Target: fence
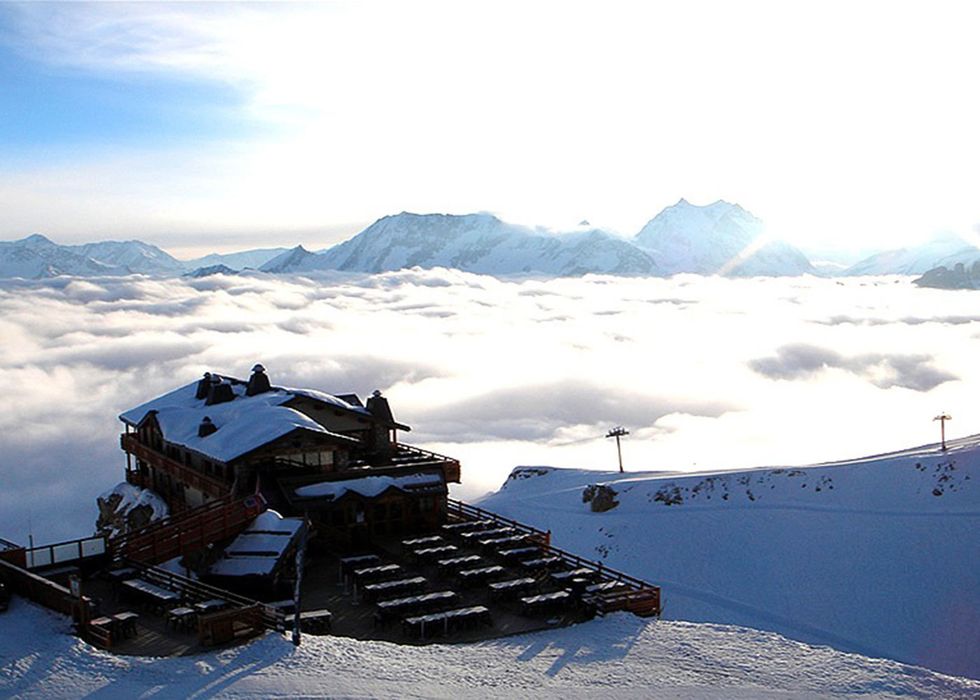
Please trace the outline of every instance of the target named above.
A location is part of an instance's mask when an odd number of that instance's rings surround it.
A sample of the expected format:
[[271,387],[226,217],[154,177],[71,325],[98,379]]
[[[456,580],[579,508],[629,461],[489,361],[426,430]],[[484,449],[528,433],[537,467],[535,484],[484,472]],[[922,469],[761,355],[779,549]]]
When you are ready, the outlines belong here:
[[76,600],[68,589],[37,574],[0,559],[0,578],[6,581],[14,592],[50,609],[72,616],[76,614],[75,606]]
[[504,524],[526,534],[550,555],[557,557],[573,568],[590,568],[597,572],[601,580],[620,582],[627,590],[597,594],[599,611],[603,613],[616,610],[626,610],[640,616],[660,615],[662,609],[660,588],[638,578],[596,562],[555,547],[550,544],[550,531],[545,532],[481,508],[448,498],[448,514],[459,520],[478,520],[483,519]]

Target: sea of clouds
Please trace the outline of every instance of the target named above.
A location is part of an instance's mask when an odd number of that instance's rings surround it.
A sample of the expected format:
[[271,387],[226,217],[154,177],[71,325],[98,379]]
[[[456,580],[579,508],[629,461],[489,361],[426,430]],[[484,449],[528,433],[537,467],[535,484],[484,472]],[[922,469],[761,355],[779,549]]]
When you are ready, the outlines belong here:
[[974,433],[980,420],[971,392],[977,387],[980,316],[976,293],[918,289],[906,278],[782,278],[735,280],[711,277],[637,278],[604,277],[506,280],[454,271],[418,269],[371,276],[336,273],[284,278],[259,274],[164,280],[142,277],[0,282],[0,537],[19,542],[51,542],[92,534],[96,514],[95,497],[122,479],[126,459],[119,447],[119,413],[211,371],[246,378],[256,361],[265,365],[274,384],[365,395],[378,388],[388,396],[397,419],[414,427],[402,440],[461,459],[464,479],[454,495],[471,499],[499,486],[514,466],[535,464],[616,470],[616,446],[603,435],[617,424],[629,429],[622,453],[626,469],[680,471],[815,463],[939,441],[934,415],[946,410],[955,418],[947,427],[950,436]]

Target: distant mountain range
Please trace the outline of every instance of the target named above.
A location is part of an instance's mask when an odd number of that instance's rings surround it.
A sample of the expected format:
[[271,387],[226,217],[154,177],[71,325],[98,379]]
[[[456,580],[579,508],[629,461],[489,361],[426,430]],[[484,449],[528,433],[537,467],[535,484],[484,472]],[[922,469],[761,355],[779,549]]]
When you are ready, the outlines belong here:
[[[666,276],[680,273],[713,274],[728,276],[789,276],[819,274],[803,252],[788,243],[766,237],[763,222],[737,204],[720,201],[700,207],[682,199],[653,218],[630,239],[584,224],[571,231],[559,232],[507,223],[487,213],[460,215],[402,213],[381,218],[349,240],[322,251],[311,252],[301,246],[250,250],[181,261],[155,246],[138,241],[109,241],[70,246],[59,245],[38,234],[16,241],[0,242],[0,277],[44,278],[62,275],[89,276],[143,274],[158,276],[229,274],[251,268],[274,274],[335,270],[373,273],[415,267],[444,267],[497,276],[536,274],[567,276],[596,274]],[[945,236],[920,247],[878,253],[837,274],[850,275],[883,274],[923,274],[943,264],[953,269],[958,261],[968,269],[980,258],[980,250],[960,238]]]

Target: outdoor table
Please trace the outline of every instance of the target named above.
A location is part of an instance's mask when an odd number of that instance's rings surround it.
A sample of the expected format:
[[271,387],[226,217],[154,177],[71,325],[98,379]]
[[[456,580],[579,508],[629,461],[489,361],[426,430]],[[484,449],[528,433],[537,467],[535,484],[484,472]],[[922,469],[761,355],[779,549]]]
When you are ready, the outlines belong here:
[[489,584],[488,589],[489,595],[491,599],[498,598],[502,598],[526,592],[535,588],[539,584],[535,578],[527,577],[523,577]]
[[162,610],[174,605],[180,602],[181,598],[180,594],[148,582],[138,578],[123,581],[121,585],[123,589],[132,592],[136,592],[143,600],[148,601],[157,609]]
[[339,582],[343,582],[343,577],[356,569],[376,566],[380,564],[380,557],[375,554],[363,554],[344,557],[339,560],[340,566]]
[[507,545],[515,545],[520,544],[526,541],[526,535],[513,535],[497,538],[483,539],[479,540],[479,545],[487,549],[495,550]]
[[127,567],[108,571],[106,575],[109,580],[113,585],[117,585],[126,580],[136,578],[139,572],[134,567]]
[[116,627],[123,636],[136,636],[137,632],[136,626],[139,616],[136,612],[126,611],[111,615]]
[[493,521],[489,520],[473,520],[471,521],[465,521],[447,524],[442,525],[441,529],[447,533],[452,533],[456,534],[473,530],[488,529],[493,526]]
[[525,568],[533,570],[546,569],[553,567],[560,563],[560,558],[552,556],[547,556],[534,559],[521,561],[520,565]]
[[522,614],[529,615],[552,610],[566,606],[571,601],[572,595],[568,590],[565,590],[521,598]]
[[455,603],[458,599],[458,594],[452,591],[439,591],[420,595],[384,601],[377,604],[377,610],[375,614],[375,624],[382,625],[396,617],[430,611],[434,609]]
[[478,564],[484,561],[480,555],[467,555],[437,561],[437,566],[440,572],[444,574],[449,574],[472,565]]
[[193,628],[197,613],[193,608],[181,606],[181,607],[172,608],[166,615],[166,622],[168,627],[172,625],[175,629],[179,628],[189,631]]
[[444,545],[442,546],[414,550],[413,555],[418,560],[424,562],[435,560],[446,555],[452,555],[459,551],[457,547],[453,545]]
[[303,632],[314,634],[319,634],[331,630],[332,614],[329,610],[321,609],[322,610],[304,611],[300,612],[300,627]]
[[475,622],[481,622],[488,625],[492,624],[489,611],[485,606],[473,606],[408,618],[402,623],[407,634],[417,633],[419,639],[424,639],[427,630],[439,632],[441,622],[441,633],[446,634],[464,625]]
[[111,635],[115,627],[115,621],[110,617],[102,616],[89,620],[88,625],[99,628],[107,632]]
[[464,570],[457,572],[456,576],[462,584],[470,584],[483,582],[504,572],[504,568],[498,565],[495,565],[476,569]]
[[354,570],[353,574],[356,582],[360,585],[364,584],[392,578],[398,575],[403,570],[401,566],[397,564],[388,564],[386,565],[376,566]]
[[501,527],[499,528],[484,530],[478,530],[460,533],[460,537],[467,541],[477,541],[480,539],[484,539],[507,536],[514,534],[516,530],[510,527]]
[[585,588],[585,592],[591,594],[616,592],[629,589],[629,586],[620,581],[612,581],[610,580],[590,585]]
[[212,599],[201,602],[195,603],[193,607],[199,614],[207,614],[220,611],[230,606],[230,604],[226,601],[222,599]]
[[427,584],[427,580],[421,576],[380,582],[366,585],[361,588],[361,592],[367,600],[386,595],[405,593],[419,593],[423,592]]
[[538,555],[541,551],[539,547],[535,546],[527,546],[501,550],[497,554],[507,561],[514,560],[518,560],[527,556],[534,555]]
[[401,544],[406,548],[413,549],[429,545],[435,545],[444,543],[443,537],[436,535],[418,538],[402,540]]
[[598,576],[598,572],[596,570],[584,567],[581,567],[571,570],[552,573],[550,577],[556,584],[562,584],[575,579],[580,579],[591,580]]

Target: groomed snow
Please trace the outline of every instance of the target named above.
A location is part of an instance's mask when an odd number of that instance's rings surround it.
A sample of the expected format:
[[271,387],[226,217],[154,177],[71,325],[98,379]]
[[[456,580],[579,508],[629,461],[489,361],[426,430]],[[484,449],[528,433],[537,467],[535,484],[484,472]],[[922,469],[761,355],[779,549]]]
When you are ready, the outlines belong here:
[[243,646],[190,657],[162,658],[121,657],[97,650],[71,635],[68,619],[15,598],[9,611],[0,618],[0,696],[50,700],[77,698],[239,698],[352,697],[383,698],[632,698],[643,697],[700,698],[971,697],[980,692],[980,682],[952,677],[887,660],[871,659],[787,640],[777,634],[736,627],[643,620],[624,613],[568,628],[465,645],[399,646],[384,642],[365,642],[345,638],[304,636],[299,648],[280,635],[270,634]]
[[[553,532],[553,544],[662,585],[667,618],[733,624],[775,631],[795,639],[925,666],[952,674],[980,678],[980,446],[980,435],[951,442],[946,453],[934,445],[852,461],[808,467],[693,474],[625,473],[535,468],[517,469],[501,490],[478,502],[482,507]],[[618,507],[596,514],[582,498],[585,486],[603,483],[617,491]]]

